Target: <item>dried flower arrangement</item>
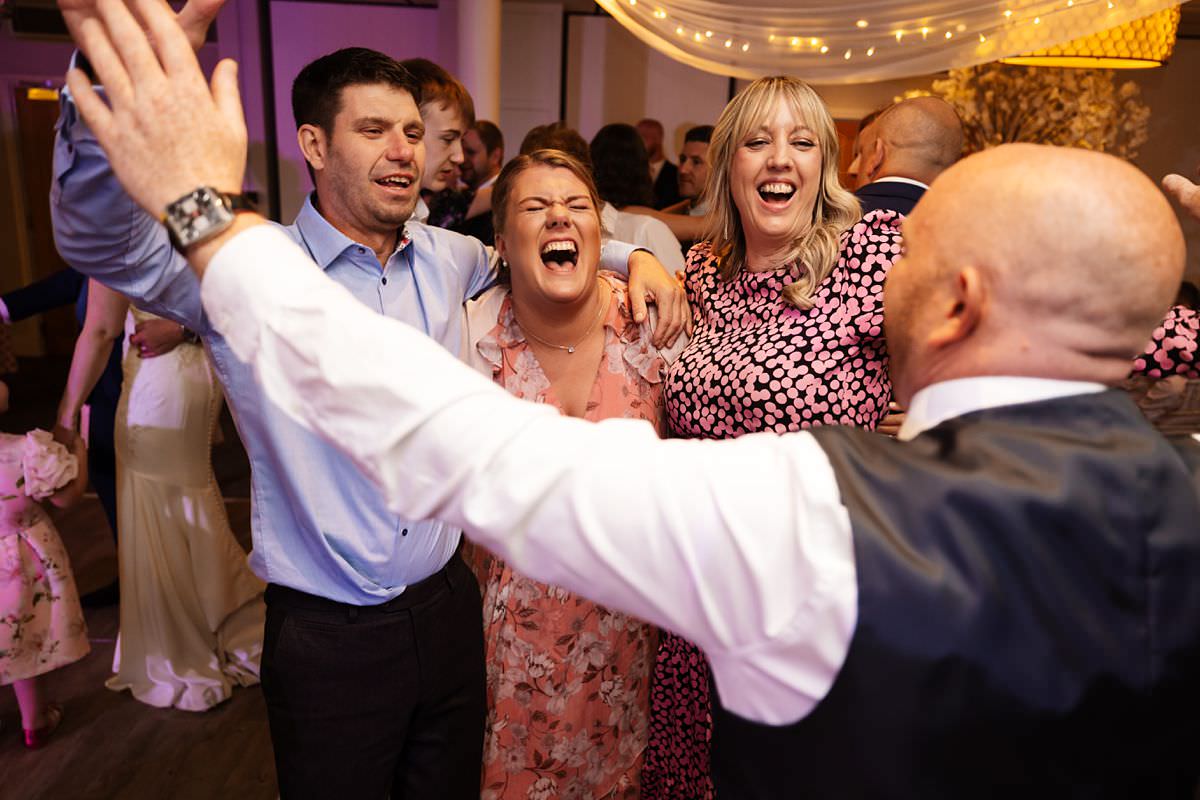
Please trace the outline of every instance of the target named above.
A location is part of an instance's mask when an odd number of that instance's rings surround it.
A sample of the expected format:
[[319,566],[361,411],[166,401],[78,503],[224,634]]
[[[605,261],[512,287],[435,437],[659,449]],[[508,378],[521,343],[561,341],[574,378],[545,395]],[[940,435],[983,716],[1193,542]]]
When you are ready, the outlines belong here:
[[1118,85],[1111,70],[1011,66],[995,63],[951,70],[947,79],[933,81],[931,92],[953,105],[962,119],[966,135],[965,152],[971,153],[1006,142],[1032,142],[1093,149],[1132,160],[1148,137],[1149,107],[1141,101],[1139,87],[1130,80]]

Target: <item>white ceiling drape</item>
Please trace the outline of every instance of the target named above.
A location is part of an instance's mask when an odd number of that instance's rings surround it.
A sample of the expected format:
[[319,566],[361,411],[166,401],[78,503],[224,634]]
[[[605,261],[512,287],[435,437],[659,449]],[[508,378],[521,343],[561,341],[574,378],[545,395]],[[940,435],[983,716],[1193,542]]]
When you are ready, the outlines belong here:
[[785,73],[823,84],[875,81],[924,74],[983,63],[1044,48],[1114,27],[1181,3],[1177,0],[868,0],[852,4],[824,0],[766,5],[745,0],[597,0],[598,4],[643,42],[672,58],[705,71],[742,78]]

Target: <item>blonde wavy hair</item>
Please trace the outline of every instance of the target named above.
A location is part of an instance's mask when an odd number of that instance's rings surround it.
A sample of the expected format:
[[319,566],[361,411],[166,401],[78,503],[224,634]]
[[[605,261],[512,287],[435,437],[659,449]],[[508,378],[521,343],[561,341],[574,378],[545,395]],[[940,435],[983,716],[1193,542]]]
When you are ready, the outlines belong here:
[[784,289],[784,299],[804,311],[812,307],[812,295],[830,273],[839,256],[841,235],[861,218],[861,207],[856,197],[841,186],[838,176],[839,147],[836,129],[827,108],[817,93],[804,81],[786,76],[758,78],[726,105],[713,131],[709,152],[711,171],[706,191],[711,200],[705,236],[718,259],[719,273],[727,280],[733,280],[746,266],[746,241],[742,221],[731,192],[730,175],[734,154],[752,132],[770,121],[780,103],[787,103],[797,117],[815,131],[822,157],[821,184],[815,198],[811,218],[798,218],[787,261],[798,261],[807,266],[804,275]]

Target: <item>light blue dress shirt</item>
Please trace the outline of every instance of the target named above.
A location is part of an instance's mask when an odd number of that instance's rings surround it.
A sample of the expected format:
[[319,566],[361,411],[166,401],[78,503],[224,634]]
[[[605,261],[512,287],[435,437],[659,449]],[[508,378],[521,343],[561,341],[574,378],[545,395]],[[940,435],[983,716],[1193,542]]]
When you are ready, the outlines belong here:
[[[138,306],[181,323],[204,338],[250,460],[252,472],[252,569],[261,579],[341,602],[366,606],[384,602],[444,566],[457,548],[461,531],[442,522],[410,520],[388,512],[382,495],[339,450],[297,425],[270,402],[255,381],[251,366],[238,361],[219,332],[213,329],[201,306],[199,284],[183,257],[172,248],[164,227],[140,209],[118,184],[100,147],[68,98],[64,97],[55,146],[51,203],[57,247],[68,264],[133,299]],[[282,228],[332,278],[372,311],[412,324],[457,355],[460,345],[462,303],[489,285],[495,278],[486,250],[478,240],[410,221],[396,250],[382,268],[374,253],[336,230],[315,210],[310,197],[292,225]]]

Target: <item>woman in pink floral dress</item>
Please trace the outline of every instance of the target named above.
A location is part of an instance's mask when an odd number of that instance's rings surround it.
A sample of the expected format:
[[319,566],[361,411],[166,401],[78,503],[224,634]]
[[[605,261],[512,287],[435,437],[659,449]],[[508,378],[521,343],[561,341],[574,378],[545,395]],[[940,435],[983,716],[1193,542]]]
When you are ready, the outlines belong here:
[[[0,685],[13,685],[21,713],[26,748],[40,748],[62,720],[62,707],[42,699],[38,676],[78,660],[90,651],[87,632],[67,553],[52,521],[37,501],[46,500],[62,508],[78,499],[86,482],[86,458],[81,438],[75,436],[73,452],[53,440],[49,432],[36,430],[24,435],[0,434]],[[8,387],[0,382],[0,412],[8,407]]]
[[[559,151],[544,150],[518,157],[503,170],[494,188],[496,247],[508,268],[508,280],[467,305],[467,360],[517,397],[556,406],[562,413],[590,420],[618,417],[646,419],[663,431],[661,395],[665,356],[650,344],[649,326],[633,322],[625,282],[597,272],[600,247],[599,202],[589,173],[577,160]],[[482,798],[611,798],[639,796],[642,752],[646,744],[649,677],[656,645],[656,630],[642,622],[516,573],[502,561],[478,550],[468,558],[482,582],[489,702],[482,787]]]

